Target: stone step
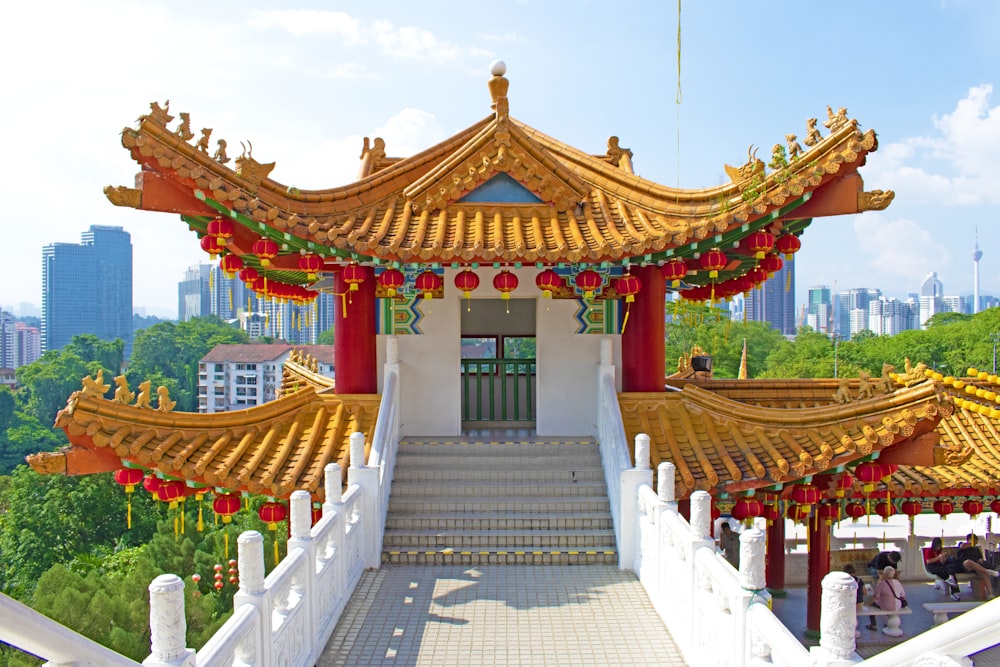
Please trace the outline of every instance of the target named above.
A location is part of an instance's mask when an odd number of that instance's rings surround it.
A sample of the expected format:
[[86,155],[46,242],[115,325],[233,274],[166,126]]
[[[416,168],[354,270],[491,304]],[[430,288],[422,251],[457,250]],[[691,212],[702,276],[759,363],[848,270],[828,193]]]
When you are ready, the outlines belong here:
[[601,468],[602,463],[599,455],[582,452],[575,454],[526,454],[522,455],[500,454],[476,454],[447,452],[443,453],[415,453],[404,451],[397,456],[397,464],[405,465],[466,468],[472,461],[514,468],[528,469],[532,467],[554,467],[562,469],[583,468]]
[[539,530],[613,530],[613,521],[609,513],[562,512],[549,514],[534,512],[501,512],[493,513],[481,512],[471,513],[453,512],[431,513],[407,513],[396,512],[388,514],[386,530],[400,530],[406,528],[417,530],[520,530],[524,531]]
[[578,496],[494,497],[488,499],[478,495],[470,496],[452,496],[446,497],[403,495],[391,494],[388,511],[392,513],[397,512],[422,513],[438,513],[447,511],[500,513],[513,512],[610,512],[610,504],[606,495]]
[[420,551],[384,551],[382,555],[382,563],[417,565],[569,565],[618,564],[618,555],[614,546],[603,550],[531,550],[483,549],[475,551],[436,551],[432,550]]
[[385,550],[428,549],[442,549],[449,548],[454,550],[475,551],[481,548],[496,549],[568,549],[581,550],[601,548],[614,542],[613,530],[581,530],[571,531],[561,530],[511,531],[477,530],[463,531],[421,530],[386,530],[383,542]]
[[536,496],[595,496],[603,494],[606,487],[603,481],[599,482],[592,481],[562,482],[546,484],[539,481],[523,483],[515,482],[497,482],[484,480],[464,479],[461,483],[449,482],[405,484],[400,490],[399,497],[424,497],[428,496],[445,497],[479,496],[485,498],[528,498]]
[[531,467],[516,470],[505,467],[499,468],[471,469],[467,466],[461,467],[446,467],[432,466],[420,467],[408,465],[397,469],[394,474],[394,483],[442,483],[475,480],[494,483],[541,482],[549,484],[560,483],[587,482],[604,483],[604,474],[602,468],[572,469],[554,469]]

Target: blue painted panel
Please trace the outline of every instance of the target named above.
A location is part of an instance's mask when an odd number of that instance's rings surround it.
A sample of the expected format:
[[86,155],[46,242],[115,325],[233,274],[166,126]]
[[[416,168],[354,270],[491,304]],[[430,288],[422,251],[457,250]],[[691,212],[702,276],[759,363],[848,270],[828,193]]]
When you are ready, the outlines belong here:
[[458,203],[512,203],[535,204],[544,203],[541,199],[505,172],[501,172],[490,179],[477,188],[460,199]]

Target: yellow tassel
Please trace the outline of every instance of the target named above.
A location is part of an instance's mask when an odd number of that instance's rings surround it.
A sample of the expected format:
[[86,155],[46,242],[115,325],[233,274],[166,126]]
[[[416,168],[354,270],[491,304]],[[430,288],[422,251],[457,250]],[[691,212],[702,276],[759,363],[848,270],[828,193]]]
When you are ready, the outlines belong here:
[[227,531],[224,531],[224,549],[225,559],[228,560],[229,558],[229,535]]
[[278,563],[280,555],[279,554],[279,548],[277,534],[275,531],[273,544],[274,556],[274,563],[276,567]]
[[628,304],[626,308],[626,313],[623,319],[621,330],[621,334],[624,335],[629,317],[630,311],[630,304]]
[[131,497],[130,493],[127,497],[127,528],[131,530],[132,524],[132,514]]
[[233,309],[233,293],[231,287],[228,293],[229,303],[229,310],[232,311]]
[[792,275],[789,265],[789,269],[786,272],[785,290],[783,291],[788,292],[790,289],[791,274]]
[[198,532],[203,532],[204,528],[203,517],[203,505],[202,501],[199,502],[198,519],[196,527]]

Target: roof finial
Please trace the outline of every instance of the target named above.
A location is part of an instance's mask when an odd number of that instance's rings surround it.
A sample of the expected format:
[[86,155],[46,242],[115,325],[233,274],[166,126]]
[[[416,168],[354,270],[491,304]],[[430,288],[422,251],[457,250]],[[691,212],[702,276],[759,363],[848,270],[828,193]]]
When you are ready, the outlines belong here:
[[498,121],[505,122],[508,114],[508,108],[507,93],[509,85],[509,81],[504,77],[506,70],[506,65],[502,60],[492,62],[490,70],[493,77],[488,83],[488,85],[492,100],[491,108],[496,111]]

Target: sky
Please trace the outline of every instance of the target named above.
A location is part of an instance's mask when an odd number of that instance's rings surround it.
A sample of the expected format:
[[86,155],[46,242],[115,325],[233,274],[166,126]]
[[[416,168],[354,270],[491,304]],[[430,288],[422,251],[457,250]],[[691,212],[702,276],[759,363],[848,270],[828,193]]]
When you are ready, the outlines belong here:
[[819,219],[806,230],[796,262],[798,303],[810,285],[880,288],[886,296],[904,298],[933,270],[949,294],[972,294],[972,249],[978,238],[982,293],[1000,294],[1000,37],[1000,3],[975,0],[806,3],[789,0],[750,3],[716,0],[682,3],[678,62],[678,5],[668,0],[497,0],[487,3],[396,0],[280,3],[170,0],[61,2],[39,0],[6,6],[0,28],[3,148],[0,159],[0,197],[4,203],[0,306],[19,313],[22,303],[41,304],[41,247],[54,242],[77,242],[90,224],[119,225],[131,234],[134,260],[133,306],[153,315],[177,317],[177,287],[186,267],[209,260],[178,216],[113,207],[102,194],[104,185],[132,185],[136,168],[119,136],[155,100],[190,114],[192,129],[213,128],[212,140],[226,138],[233,158],[248,139],[257,161],[278,163],[270,178],[305,190],[346,185],[356,177],[363,137],[382,136],[390,157],[409,157],[490,115],[487,82],[492,61],[506,61],[511,116],[580,150],[600,155],[612,134],[633,151],[636,174],[671,187],[702,188],[726,182],[723,164],[742,165],[751,144],[765,157],[789,132],[804,136],[806,119],[840,107],[878,134],[879,148],[861,171],[867,189],[895,190],[896,199],[886,211]]

